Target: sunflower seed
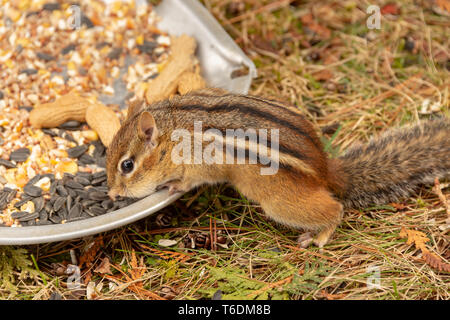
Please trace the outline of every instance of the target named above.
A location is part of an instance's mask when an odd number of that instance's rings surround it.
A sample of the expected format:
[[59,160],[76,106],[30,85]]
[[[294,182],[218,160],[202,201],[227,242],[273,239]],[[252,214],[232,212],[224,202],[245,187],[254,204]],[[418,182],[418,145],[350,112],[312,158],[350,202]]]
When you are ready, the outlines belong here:
[[56,192],[57,184],[56,180],[55,182],[51,183],[50,190],[49,189],[50,195],[52,195],[53,196]]
[[12,213],[11,214],[11,218],[16,219],[23,217],[28,214],[29,214],[28,212],[24,211],[17,211]]
[[40,52],[36,53],[36,55],[38,58],[47,62],[54,60],[55,60],[55,57],[49,54],[43,52]]
[[59,185],[56,188],[57,192],[60,196],[67,197],[69,195],[67,191],[63,186]]
[[104,208],[103,208],[97,205],[95,205],[90,207],[86,210],[89,212],[94,214],[95,215],[101,215],[107,212],[106,211]]
[[66,202],[66,198],[64,197],[58,197],[54,203],[53,206],[53,210],[56,212],[60,211],[60,210],[64,205]]
[[92,200],[86,199],[81,201],[82,206],[86,208],[98,202],[96,200]]
[[34,203],[35,207],[35,211],[39,212],[43,209],[45,205],[45,201],[43,197],[37,197],[39,198],[35,198],[31,201]]
[[23,189],[24,192],[28,195],[32,197],[38,197],[42,195],[42,189],[38,187],[31,185],[26,185]]
[[61,217],[57,215],[53,215],[52,217],[49,217],[49,220],[55,224],[60,224],[62,220],[62,218]]
[[92,174],[92,178],[95,179],[102,177],[106,177],[106,172],[107,171],[103,170]]
[[39,220],[42,221],[46,221],[48,220],[48,216],[49,216],[47,212],[44,210],[43,210],[39,212]]
[[90,181],[91,179],[92,181],[92,174],[88,172],[78,171],[80,172],[77,172],[76,176],[79,177],[84,178]]
[[111,209],[113,206],[114,205],[112,200],[110,199],[102,201],[101,206],[106,210]]
[[51,225],[53,224],[52,221],[46,220],[39,220],[39,221],[35,223],[38,225]]
[[13,163],[9,161],[4,159],[0,159],[0,165],[2,165],[6,167],[7,169],[16,168],[16,165]]
[[76,190],[78,196],[76,196],[82,199],[89,199],[89,192],[84,190]]
[[96,191],[107,193],[108,193],[109,189],[108,187],[104,186],[98,186],[94,187]]
[[72,158],[78,158],[82,156],[88,149],[88,146],[84,144],[71,148],[70,147],[67,151],[69,157]]
[[91,183],[93,186],[97,186],[103,183],[107,179],[105,175],[104,177],[100,177],[92,180]]
[[18,208],[22,206],[24,204],[32,199],[33,198],[27,195],[23,195],[25,196],[22,196],[22,200],[19,201],[14,204],[14,207]]
[[81,163],[85,165],[92,164],[96,163],[95,162],[94,158],[91,156],[87,154],[84,154],[78,158]]
[[39,217],[39,213],[37,212],[33,212],[35,213],[27,213],[27,214],[22,216],[22,217],[16,219],[19,220],[20,222],[29,221],[35,219]]
[[80,203],[75,203],[71,209],[69,211],[68,215],[68,219],[70,220],[74,218],[80,217],[82,208]]
[[36,175],[26,183],[25,187],[29,186],[33,186],[36,183],[41,179],[41,175],[39,174]]
[[58,136],[53,130],[44,128],[42,129],[41,129],[44,133],[51,136],[51,137],[55,137]]
[[101,158],[97,159],[96,163],[98,167],[105,168],[106,168],[106,158],[102,157],[104,158]]
[[97,191],[94,191],[89,193],[89,199],[100,201],[106,200],[109,199],[109,196],[105,193]]
[[65,186],[69,188],[76,189],[84,189],[84,186],[81,184],[73,180],[68,180],[65,182]]
[[19,148],[11,153],[10,156],[10,160],[13,161],[19,162],[23,162],[27,160],[30,154],[30,150],[26,148]]
[[74,181],[84,186],[86,186],[90,185],[90,181],[86,178],[80,176],[76,176],[74,179]]
[[53,212],[53,206],[51,202],[49,201],[48,200],[45,204],[44,208],[46,212],[50,214],[51,213]]
[[76,45],[74,44],[70,44],[68,45],[61,50],[61,54],[64,55],[70,52],[75,50],[76,49]]
[[69,188],[67,189],[66,189],[70,197],[71,196],[73,198],[77,197],[77,192],[74,190],[70,188]]

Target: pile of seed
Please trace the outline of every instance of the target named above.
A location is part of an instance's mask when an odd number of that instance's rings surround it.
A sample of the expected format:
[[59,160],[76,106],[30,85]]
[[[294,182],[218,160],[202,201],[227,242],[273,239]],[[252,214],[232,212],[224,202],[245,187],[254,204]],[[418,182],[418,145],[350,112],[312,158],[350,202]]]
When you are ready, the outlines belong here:
[[[70,222],[100,215],[119,209],[133,203],[134,199],[118,197],[114,202],[108,197],[108,193],[106,170],[100,170],[93,173],[79,170],[76,174],[64,173],[62,179],[56,179],[53,173],[35,175],[23,188],[23,193],[20,200],[12,205],[17,210],[12,212],[10,216],[24,226],[55,224]],[[104,168],[105,160],[105,148],[99,139],[87,144],[83,144],[67,149],[69,157],[77,159],[79,167],[96,165]],[[0,192],[0,210],[4,210],[17,195],[17,190],[5,187]],[[22,150],[16,150],[9,156],[12,161],[2,160],[1,164],[11,168],[15,167],[14,161],[26,161],[29,153]],[[44,178],[48,178],[51,183],[49,190],[45,191],[36,184]],[[92,156],[87,153],[90,143],[95,147]],[[57,133],[63,137],[71,134],[61,129]],[[46,133],[52,135],[56,133],[52,130],[45,130]],[[20,210],[25,207],[30,210]],[[29,206],[25,204],[32,202]]]

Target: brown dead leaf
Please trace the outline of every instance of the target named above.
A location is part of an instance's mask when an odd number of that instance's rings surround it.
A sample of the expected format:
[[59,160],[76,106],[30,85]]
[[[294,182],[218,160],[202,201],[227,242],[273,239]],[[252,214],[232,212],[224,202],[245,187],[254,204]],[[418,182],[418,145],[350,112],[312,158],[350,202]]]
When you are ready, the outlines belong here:
[[394,15],[398,15],[400,12],[400,10],[396,3],[388,3],[382,7],[380,11],[382,15],[385,15],[389,14]]
[[92,265],[91,264],[94,260],[98,252],[103,245],[103,237],[99,235],[93,242],[89,243],[86,250],[81,256],[79,260],[79,266],[81,269],[83,265],[88,266]]
[[439,257],[433,253],[428,250],[425,243],[430,240],[425,233],[419,231],[407,229],[403,227],[399,235],[403,238],[407,238],[407,244],[414,244],[416,248],[420,249],[422,253],[423,260],[429,265],[434,268],[440,271],[450,272],[450,264],[445,262]]
[[104,257],[106,258],[103,258],[100,264],[94,271],[94,272],[104,274],[112,274],[111,270],[111,266],[110,261],[108,257]]
[[331,30],[326,27],[321,25],[315,21],[312,15],[313,14],[306,14],[300,18],[302,23],[305,27],[313,32],[323,39],[328,39],[331,35]]
[[328,69],[324,69],[322,70],[321,70],[312,74],[313,78],[317,81],[327,81],[333,78],[333,73]]

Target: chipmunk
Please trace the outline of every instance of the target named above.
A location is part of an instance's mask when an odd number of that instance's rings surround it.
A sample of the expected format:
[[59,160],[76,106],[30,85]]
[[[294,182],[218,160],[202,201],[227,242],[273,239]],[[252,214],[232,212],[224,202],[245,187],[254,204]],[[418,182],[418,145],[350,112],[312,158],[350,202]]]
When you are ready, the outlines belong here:
[[[328,157],[312,124],[295,108],[276,101],[249,95],[232,94],[219,89],[203,89],[149,105],[136,103],[130,106],[127,118],[115,136],[107,151],[107,178],[111,196],[144,197],[167,187],[170,192],[186,192],[202,184],[230,183],[249,199],[260,204],[265,213],[275,221],[292,227],[317,232],[314,237],[308,232],[301,238],[303,247],[312,243],[323,248],[339,224],[345,208],[360,208],[392,202],[411,195],[422,184],[432,183],[436,177],[447,178],[450,172],[450,119],[426,121],[416,126],[390,131],[364,145],[353,146],[342,156],[333,159]],[[195,152],[195,142],[184,149],[179,146],[180,141],[173,136],[194,135],[196,123],[201,122],[203,129],[214,129],[207,140],[196,147],[203,147],[229,129],[244,129],[261,128],[278,130],[278,135],[270,135],[270,139],[247,140],[239,145],[233,145],[227,136],[222,135],[222,142],[227,150],[231,148],[234,158],[243,148],[247,161],[255,151],[263,150],[260,140],[271,144],[278,143],[278,149],[270,148],[270,155],[280,163],[275,174],[262,174],[263,163],[231,163],[223,160],[227,157],[220,154],[221,148],[219,143],[216,161],[173,161],[182,151]]]

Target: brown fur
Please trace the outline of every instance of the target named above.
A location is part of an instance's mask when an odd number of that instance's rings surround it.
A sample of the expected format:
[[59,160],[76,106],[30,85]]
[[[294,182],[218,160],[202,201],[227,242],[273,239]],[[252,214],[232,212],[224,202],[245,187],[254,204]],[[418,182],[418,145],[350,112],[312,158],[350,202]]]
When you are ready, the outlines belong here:
[[[250,199],[260,204],[265,213],[276,221],[293,227],[319,231],[315,243],[321,247],[326,243],[341,219],[343,208],[361,207],[384,203],[408,196],[422,183],[429,183],[436,177],[445,177],[450,171],[450,128],[448,120],[431,121],[409,129],[395,130],[373,140],[368,144],[351,148],[345,155],[337,159],[328,159],[311,123],[304,118],[295,108],[287,107],[278,102],[257,97],[230,94],[218,89],[204,89],[187,95],[174,97],[170,100],[162,101],[140,109],[134,105],[133,110],[117,134],[108,150],[107,159],[108,182],[113,194],[140,197],[153,193],[162,187],[170,186],[171,190],[187,191],[199,185],[226,182],[231,183]],[[203,129],[216,128],[222,131],[226,129],[275,128],[280,130],[280,169],[276,175],[260,175],[260,164],[215,164],[185,164],[175,165],[171,160],[171,152],[177,142],[171,141],[170,136],[174,129],[184,128],[192,132],[194,121],[203,121]],[[158,135],[155,139],[156,145],[149,144],[138,134],[140,118],[143,112],[150,112],[156,123]],[[127,176],[118,172],[118,163],[126,155],[135,159],[136,170]]]

